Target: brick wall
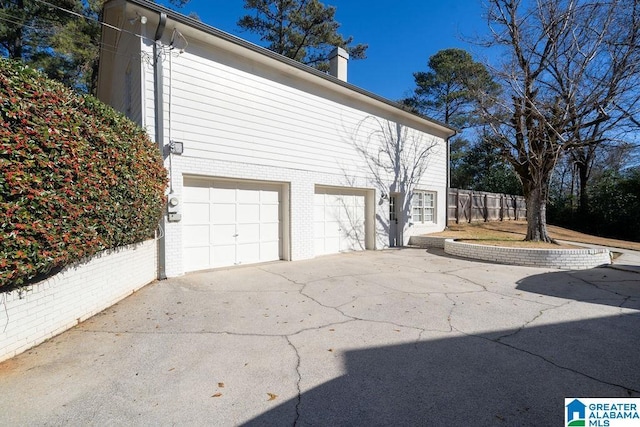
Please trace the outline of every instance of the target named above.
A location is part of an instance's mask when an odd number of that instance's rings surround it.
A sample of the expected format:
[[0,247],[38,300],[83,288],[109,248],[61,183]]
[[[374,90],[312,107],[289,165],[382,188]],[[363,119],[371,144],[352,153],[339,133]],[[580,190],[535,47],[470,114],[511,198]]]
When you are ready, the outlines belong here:
[[446,238],[442,237],[420,236],[411,236],[409,242],[409,246],[417,246],[423,248],[437,248],[444,249],[444,243]]
[[552,268],[577,270],[594,268],[598,266],[611,264],[611,258],[609,250],[588,248],[582,249],[534,249],[499,247],[472,244],[454,241],[453,239],[446,239],[444,249],[447,254],[503,264]]
[[67,267],[62,271],[46,280],[21,289],[0,294],[0,361],[5,360],[29,349],[85,320],[114,304],[154,280],[157,274],[157,264],[156,241],[150,240],[146,242],[100,253],[90,259]]

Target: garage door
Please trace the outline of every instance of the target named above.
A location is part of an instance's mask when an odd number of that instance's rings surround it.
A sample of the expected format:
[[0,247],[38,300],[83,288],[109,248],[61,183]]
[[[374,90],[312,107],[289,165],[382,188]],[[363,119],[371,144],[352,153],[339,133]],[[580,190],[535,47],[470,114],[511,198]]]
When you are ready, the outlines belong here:
[[320,188],[315,191],[314,216],[314,232],[315,254],[318,255],[365,249],[365,195],[349,189],[340,190],[336,189],[324,189]]
[[280,204],[281,191],[279,185],[217,181],[194,179],[185,179],[183,195],[183,256],[185,271],[192,271],[234,265],[271,261],[280,259]]

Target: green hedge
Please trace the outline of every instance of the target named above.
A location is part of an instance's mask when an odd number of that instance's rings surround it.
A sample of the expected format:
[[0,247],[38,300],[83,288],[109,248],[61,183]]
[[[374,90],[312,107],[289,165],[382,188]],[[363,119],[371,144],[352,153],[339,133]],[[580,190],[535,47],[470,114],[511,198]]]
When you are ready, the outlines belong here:
[[167,178],[158,149],[137,125],[93,97],[78,95],[60,84],[17,62],[0,58],[0,286],[18,286],[43,277],[57,269],[103,250],[142,241],[153,236],[163,208]]

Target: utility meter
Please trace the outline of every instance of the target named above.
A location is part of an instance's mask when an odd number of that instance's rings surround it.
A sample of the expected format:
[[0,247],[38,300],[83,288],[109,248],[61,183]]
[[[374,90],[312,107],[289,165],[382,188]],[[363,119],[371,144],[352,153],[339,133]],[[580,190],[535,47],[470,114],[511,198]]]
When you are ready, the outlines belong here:
[[167,206],[168,218],[169,222],[177,222],[181,220],[180,207],[180,201],[179,197],[173,194],[170,194],[168,200]]

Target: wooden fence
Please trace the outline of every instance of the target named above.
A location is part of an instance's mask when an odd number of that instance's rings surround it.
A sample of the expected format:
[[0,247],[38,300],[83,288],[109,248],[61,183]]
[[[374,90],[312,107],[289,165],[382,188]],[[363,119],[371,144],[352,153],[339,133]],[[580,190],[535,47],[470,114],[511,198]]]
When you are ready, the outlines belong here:
[[526,207],[525,198],[521,196],[464,190],[450,188],[448,195],[448,221],[462,222],[487,221],[520,220],[526,219]]

